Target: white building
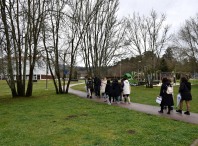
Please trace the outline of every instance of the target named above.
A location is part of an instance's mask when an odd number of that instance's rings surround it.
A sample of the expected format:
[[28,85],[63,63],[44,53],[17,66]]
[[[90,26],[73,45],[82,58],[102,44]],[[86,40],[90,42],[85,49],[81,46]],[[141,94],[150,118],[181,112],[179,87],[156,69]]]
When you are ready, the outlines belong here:
[[[36,62],[35,65],[33,72],[33,80],[45,80],[46,78],[48,79],[52,79],[52,78],[49,68],[47,66],[46,61],[44,61],[42,57],[38,57]],[[29,80],[29,72],[30,68],[29,59],[27,59],[26,62],[26,80]],[[16,70],[14,69],[13,73],[14,79],[15,81],[16,79]],[[22,75],[23,73],[23,64],[24,66],[23,57],[22,59]],[[4,79],[3,78],[3,74],[0,74],[0,80]],[[17,65],[14,63],[13,64],[13,68],[16,68],[15,66]],[[55,70],[53,69],[52,69],[53,71]]]

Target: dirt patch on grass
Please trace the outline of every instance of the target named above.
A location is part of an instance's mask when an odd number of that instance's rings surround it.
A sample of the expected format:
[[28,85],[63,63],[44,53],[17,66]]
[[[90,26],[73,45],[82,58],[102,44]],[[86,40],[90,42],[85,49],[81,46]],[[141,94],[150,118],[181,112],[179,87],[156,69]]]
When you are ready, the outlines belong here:
[[65,130],[69,130],[69,128],[64,128],[66,129],[62,129]]
[[81,116],[89,116],[86,114],[81,114]]
[[147,114],[149,116],[152,114]]
[[130,130],[127,132],[130,134],[135,134],[137,132]]
[[65,118],[64,120],[69,120],[69,118]]
[[74,118],[79,116],[76,115],[67,116],[70,118]]
[[[70,115],[72,116],[67,116],[69,117],[62,120],[69,120],[70,118],[74,118],[79,117],[76,115]],[[80,116],[89,116],[86,114],[82,114]]]

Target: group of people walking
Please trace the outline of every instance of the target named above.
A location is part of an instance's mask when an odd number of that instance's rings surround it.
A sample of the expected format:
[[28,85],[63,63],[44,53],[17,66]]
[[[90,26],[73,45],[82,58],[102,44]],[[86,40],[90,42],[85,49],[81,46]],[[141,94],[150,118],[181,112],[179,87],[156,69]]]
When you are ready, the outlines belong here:
[[127,103],[127,99],[128,99],[128,103],[130,103],[130,99],[129,94],[130,96],[131,89],[130,85],[127,79],[126,78],[122,79],[121,83],[119,83],[117,79],[115,79],[112,81],[105,78],[101,81],[101,79],[96,77],[96,74],[94,77],[94,80],[92,81],[91,77],[89,77],[86,85],[87,87],[87,98],[92,98],[92,92],[94,88],[95,95],[97,98],[101,98],[101,93],[104,98],[104,102],[108,102],[108,103],[110,106],[112,102],[117,102],[115,103],[119,104],[121,100],[122,102],[123,103]]
[[[121,80],[120,84],[117,79],[115,79],[111,82],[112,81],[105,78],[104,77],[102,81],[94,75],[94,80],[93,80],[89,77],[86,84],[87,88],[87,98],[92,98],[92,93],[93,89],[97,98],[101,98],[101,93],[104,98],[104,102],[108,102],[109,106],[113,102],[117,102],[115,103],[119,104],[121,100],[122,103],[127,103],[127,99],[129,104],[130,104],[130,97],[129,97],[131,90],[131,88],[128,80],[125,78]],[[166,79],[168,78],[163,78],[161,87],[160,91],[160,95],[162,99],[160,106],[161,106],[161,110],[157,112],[162,113],[163,113],[163,110],[168,106],[168,110],[167,114],[170,114],[170,111],[173,110],[174,101],[173,100],[173,91],[172,89],[172,93],[167,92],[168,88],[174,86],[171,84],[171,80]],[[192,100],[191,89],[191,83],[184,77],[182,77],[180,81],[180,86],[178,91],[181,95],[182,99],[180,101],[180,109],[175,111],[177,112],[181,114],[182,114],[183,101],[185,100],[187,107],[187,111],[183,113],[190,116],[190,106],[189,101]]]
[[[190,106],[189,101],[192,100],[191,89],[191,83],[189,82],[188,81],[186,77],[181,77],[179,90],[178,91],[181,95],[180,105],[180,109],[175,111],[177,112],[181,114],[182,114],[183,101],[185,100],[187,107],[187,111],[183,113],[190,116]],[[172,82],[166,78],[163,78],[162,81],[161,89],[160,91],[160,95],[162,98],[161,105],[160,103],[161,109],[161,110],[157,112],[162,113],[163,113],[163,109],[168,106],[168,110],[167,114],[170,114],[170,111],[174,108],[172,108],[174,104],[173,97],[173,93],[169,93],[167,92],[168,88],[174,86],[170,83]]]

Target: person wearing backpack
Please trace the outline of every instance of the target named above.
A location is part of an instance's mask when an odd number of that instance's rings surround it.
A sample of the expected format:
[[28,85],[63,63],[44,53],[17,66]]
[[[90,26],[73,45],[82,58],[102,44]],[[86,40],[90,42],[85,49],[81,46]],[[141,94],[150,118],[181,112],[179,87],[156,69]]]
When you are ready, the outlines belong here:
[[160,103],[161,109],[161,110],[157,112],[162,113],[163,113],[164,105],[167,105],[168,106],[168,110],[167,114],[170,114],[171,106],[175,105],[174,104],[173,101],[173,97],[172,93],[173,95],[173,90],[170,88],[172,87],[170,83],[167,78],[163,78],[162,81],[161,89],[160,91],[160,95],[162,98],[161,105]]
[[87,98],[91,97],[89,98],[91,99],[92,98],[93,84],[93,82],[91,78],[92,77],[88,77],[86,85],[87,87]]
[[109,103],[107,104],[111,105],[111,98],[113,94],[112,83],[110,83],[110,80],[107,80],[107,84],[105,88],[105,91],[106,95],[110,96],[109,97]]
[[184,112],[184,114],[189,115],[190,115],[190,106],[189,101],[192,100],[191,89],[191,83],[189,82],[188,81],[186,77],[181,77],[179,91],[181,93],[181,97],[182,99],[180,101],[180,109],[175,111],[178,112],[182,114],[183,100],[185,100],[187,106],[187,110],[188,111]]

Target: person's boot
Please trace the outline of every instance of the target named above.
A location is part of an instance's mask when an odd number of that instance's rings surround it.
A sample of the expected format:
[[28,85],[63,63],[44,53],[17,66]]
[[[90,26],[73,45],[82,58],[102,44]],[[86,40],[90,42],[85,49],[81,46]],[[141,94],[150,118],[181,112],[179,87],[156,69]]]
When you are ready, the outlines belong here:
[[161,106],[161,110],[157,112],[162,113],[163,113],[163,106]]
[[181,114],[182,114],[182,110],[176,110],[176,112],[180,113]]
[[191,112],[187,111],[185,112],[184,113],[184,114],[189,115],[191,114],[189,113]]
[[131,102],[130,101],[130,97],[128,97],[128,101],[129,105]]
[[89,96],[90,95],[87,95],[87,99]]
[[170,114],[170,110],[172,109],[168,108],[168,110],[167,114]]

